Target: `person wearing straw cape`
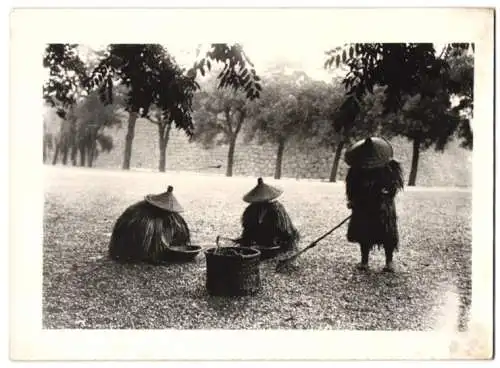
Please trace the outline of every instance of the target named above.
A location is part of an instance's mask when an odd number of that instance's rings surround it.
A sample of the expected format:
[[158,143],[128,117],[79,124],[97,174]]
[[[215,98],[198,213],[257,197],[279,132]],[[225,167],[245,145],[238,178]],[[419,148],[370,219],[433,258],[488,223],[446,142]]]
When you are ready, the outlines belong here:
[[165,260],[167,247],[182,247],[190,244],[190,230],[185,220],[180,214],[183,210],[173,193],[173,187],[169,185],[167,191],[160,194],[148,194],[144,199],[128,207],[117,220],[114,226],[109,246],[109,254],[112,259],[122,262],[129,263],[141,262],[160,263]]
[[385,139],[377,137],[371,137],[358,141],[345,151],[345,161],[349,166],[346,178],[346,193],[348,206],[353,213],[348,225],[347,238],[349,242],[359,243],[361,252],[361,261],[358,266],[359,269],[364,270],[368,269],[369,257],[370,252],[377,246],[384,249],[385,255],[385,266],[383,270],[387,272],[394,272],[393,253],[398,250],[399,238],[395,198],[397,194],[404,186],[404,180],[401,166],[393,157],[393,149],[390,143]]
[[295,249],[300,237],[298,230],[294,226],[290,217],[281,203],[276,200],[284,191],[264,183],[263,178],[258,178],[256,186],[243,196],[243,200],[249,204],[241,216],[242,233],[238,241],[241,246],[249,246],[256,245],[266,247],[280,246],[280,251],[289,251]]

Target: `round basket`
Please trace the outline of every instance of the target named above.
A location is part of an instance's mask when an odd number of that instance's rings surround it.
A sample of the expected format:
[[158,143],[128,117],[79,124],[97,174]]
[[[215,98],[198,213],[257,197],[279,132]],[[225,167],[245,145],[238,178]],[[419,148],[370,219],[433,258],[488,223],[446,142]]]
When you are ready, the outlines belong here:
[[251,248],[257,250],[261,253],[260,260],[265,260],[273,258],[280,254],[282,251],[280,246],[270,246],[252,245]]
[[201,252],[202,248],[201,246],[191,245],[181,247],[170,247],[165,250],[164,257],[165,261],[170,262],[189,262],[194,261],[197,255]]
[[256,294],[260,289],[260,271],[259,266],[261,253],[256,249],[244,247],[218,247],[216,248],[210,248],[205,251],[206,261],[206,287],[209,294],[213,296],[243,296]]

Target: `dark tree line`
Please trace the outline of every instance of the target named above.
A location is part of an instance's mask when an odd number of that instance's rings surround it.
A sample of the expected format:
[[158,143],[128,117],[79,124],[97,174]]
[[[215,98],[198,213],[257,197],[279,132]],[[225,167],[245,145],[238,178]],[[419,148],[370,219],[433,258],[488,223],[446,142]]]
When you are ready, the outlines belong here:
[[[231,176],[237,137],[244,130],[247,140],[257,137],[258,141],[276,144],[275,178],[281,178],[283,156],[289,142],[311,139],[332,150],[333,161],[329,180],[335,182],[342,150],[352,141],[369,134],[406,137],[414,147],[409,184],[415,185],[420,152],[431,147],[442,151],[451,139],[458,136],[463,147],[472,148],[473,137],[470,122],[473,110],[474,44],[448,44],[438,53],[433,44],[417,43],[372,43],[368,44],[348,44],[327,52],[326,68],[347,66],[348,72],[339,85],[313,81],[304,72],[288,75],[278,68],[268,73],[262,82],[241,45],[212,44],[210,50],[190,68],[182,68],[164,46],[156,44],[113,44],[97,56],[97,61],[90,67],[80,59],[75,44],[52,44],[47,46],[44,62],[50,75],[43,89],[45,101],[56,110],[63,121],[57,139],[47,139],[43,153],[52,144],[56,151],[55,162],[60,156],[65,164],[69,157],[74,164],[80,151],[80,164],[91,163],[98,153],[112,148],[112,140],[104,133],[105,129],[117,125],[118,110],[127,115],[126,138],[122,167],[129,170],[137,121],[140,117],[157,126],[160,151],[159,171],[165,171],[166,151],[172,126],[182,130],[192,140],[206,144],[229,144],[226,175]],[[209,73],[213,76],[212,85],[201,88],[197,78]],[[85,115],[85,106],[95,113]]]
[[[327,52],[325,67],[346,65],[349,71],[343,81],[346,93],[344,101],[339,109],[340,118],[336,120],[335,130],[349,132],[361,111],[360,101],[368,94],[373,94],[376,87],[384,87],[384,98],[381,116],[384,120],[383,131],[386,135],[400,135],[409,139],[413,145],[413,154],[409,185],[415,185],[420,150],[432,147],[441,152],[456,134],[460,138],[464,147],[472,148],[473,137],[470,123],[473,107],[473,79],[474,71],[473,60],[474,44],[462,43],[446,44],[441,52],[437,52],[432,43],[379,43],[363,44],[359,43],[346,45]],[[460,101],[455,107],[451,105],[452,96]]]
[[[214,44],[204,57],[194,63],[193,67],[188,70],[181,68],[166,48],[158,44],[116,44],[110,45],[96,67],[87,72],[83,63],[77,53],[77,44],[49,44],[44,59],[44,66],[50,68],[50,78],[44,86],[44,99],[52,106],[56,108],[60,117],[69,121],[69,113],[77,101],[77,91],[82,88],[87,92],[97,91],[101,101],[105,106],[113,103],[116,85],[124,87],[126,91],[124,103],[128,118],[126,140],[122,169],[129,169],[132,152],[135,127],[138,117],[146,117],[158,125],[161,147],[164,155],[172,123],[191,137],[194,130],[192,116],[193,93],[200,89],[195,77],[199,74],[203,75],[210,70],[212,62],[222,64],[223,69],[217,78],[220,88],[228,87],[245,92],[247,98],[251,100],[259,97],[260,89],[259,79],[250,61],[244,53],[240,45]],[[160,111],[159,120],[151,119],[150,110],[153,106]]]

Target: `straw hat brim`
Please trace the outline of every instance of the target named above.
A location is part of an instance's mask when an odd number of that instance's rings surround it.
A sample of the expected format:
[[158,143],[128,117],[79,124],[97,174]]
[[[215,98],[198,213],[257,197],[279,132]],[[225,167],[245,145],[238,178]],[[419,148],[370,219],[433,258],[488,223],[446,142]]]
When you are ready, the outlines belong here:
[[393,150],[391,145],[385,138],[371,137],[370,140],[361,140],[353,144],[345,153],[345,161],[349,166],[353,166],[365,169],[371,169],[383,167],[393,160]]
[[164,195],[162,194],[158,195],[154,195],[150,194],[145,196],[145,201],[156,207],[167,211],[174,212],[183,212],[183,208],[172,194]]
[[276,188],[266,184],[258,185],[249,192],[243,196],[243,200],[248,203],[265,202],[271,201],[279,197],[283,192],[283,190]]

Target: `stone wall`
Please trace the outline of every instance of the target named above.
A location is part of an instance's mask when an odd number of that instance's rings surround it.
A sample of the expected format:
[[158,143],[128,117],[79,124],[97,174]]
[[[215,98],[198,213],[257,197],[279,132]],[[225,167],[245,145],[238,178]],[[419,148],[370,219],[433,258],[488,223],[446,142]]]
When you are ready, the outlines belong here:
[[[428,186],[471,186],[472,155],[470,151],[460,148],[457,142],[452,142],[443,154],[429,150],[421,154],[417,179],[417,185]],[[173,129],[167,149],[167,170],[182,171],[195,171],[225,174],[226,168],[228,146],[217,146],[211,149],[205,149],[199,144],[190,142],[183,131]],[[285,147],[282,170],[282,177],[328,180],[333,162],[333,152],[311,145],[300,150],[292,145]],[[277,146],[269,144],[259,145],[255,143],[245,144],[240,136],[237,142],[234,160],[233,175],[250,176],[274,176]],[[159,149],[157,127],[141,119],[137,123],[132,155],[131,168],[158,170]],[[122,164],[124,141],[126,130],[122,128],[112,132],[115,142],[115,148],[110,154],[102,153],[96,161],[96,167],[120,169]],[[402,163],[406,177],[409,173],[411,158],[411,144],[403,139],[394,139],[393,143],[397,157]],[[339,167],[338,179],[343,180],[346,170],[345,164],[341,161]],[[207,168],[221,164],[220,168]]]

